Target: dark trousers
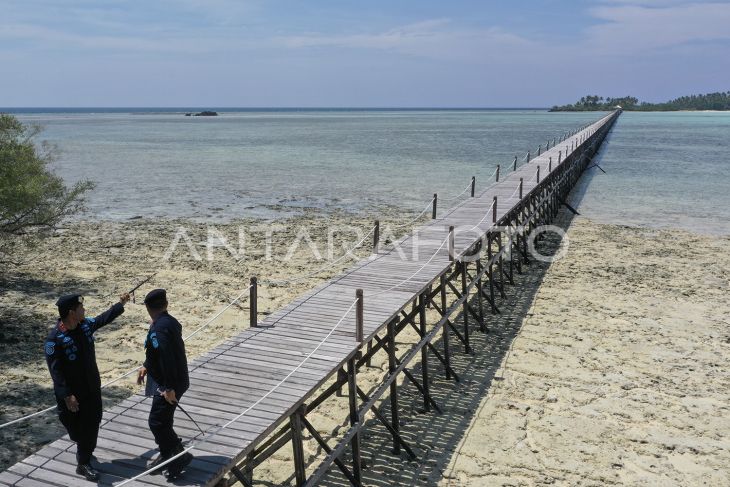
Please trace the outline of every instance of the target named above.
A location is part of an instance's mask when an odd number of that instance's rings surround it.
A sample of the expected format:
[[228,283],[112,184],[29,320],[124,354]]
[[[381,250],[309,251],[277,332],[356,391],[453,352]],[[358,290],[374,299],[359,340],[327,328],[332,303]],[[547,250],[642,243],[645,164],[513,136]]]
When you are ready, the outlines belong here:
[[61,422],[66,429],[70,437],[77,445],[77,450],[76,457],[78,465],[90,463],[91,457],[97,445],[98,432],[101,419],[101,403],[89,405],[87,401],[86,407],[82,404],[80,404],[79,412],[73,413],[65,409],[60,411],[59,416]]
[[148,423],[150,429],[153,434],[162,456],[171,456],[176,448],[182,444],[181,440],[176,434],[173,428],[173,423],[176,406],[168,403],[163,396],[158,394],[153,397]]

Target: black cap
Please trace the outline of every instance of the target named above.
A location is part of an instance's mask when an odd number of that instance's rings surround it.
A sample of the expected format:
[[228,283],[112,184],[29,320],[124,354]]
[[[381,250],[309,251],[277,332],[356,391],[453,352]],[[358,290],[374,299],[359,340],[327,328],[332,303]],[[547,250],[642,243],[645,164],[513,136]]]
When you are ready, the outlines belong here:
[[56,306],[61,310],[69,310],[75,308],[79,304],[83,303],[83,296],[75,294],[61,296],[57,301]]
[[144,304],[154,306],[158,306],[165,303],[167,301],[166,294],[166,289],[154,289],[147,294],[144,299]]
[[58,306],[58,313],[61,318],[65,318],[69,311],[70,311],[80,304],[84,302],[84,297],[79,294],[69,294],[60,297],[56,302],[56,306]]

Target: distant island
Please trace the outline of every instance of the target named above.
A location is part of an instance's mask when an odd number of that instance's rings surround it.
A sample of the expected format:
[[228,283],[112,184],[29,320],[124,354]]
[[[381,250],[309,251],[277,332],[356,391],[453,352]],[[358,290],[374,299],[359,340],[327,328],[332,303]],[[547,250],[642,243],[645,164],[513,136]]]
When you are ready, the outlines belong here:
[[630,96],[615,98],[609,97],[605,98],[595,95],[584,96],[577,103],[560,106],[553,106],[549,111],[553,112],[596,111],[602,111],[611,110],[618,107],[628,111],[687,111],[710,110],[723,111],[730,110],[730,91],[696,95],[684,96],[662,103],[639,102],[637,98]]
[[186,113],[185,116],[218,116],[218,113],[214,111],[201,111],[203,112],[195,113],[196,114],[190,113]]

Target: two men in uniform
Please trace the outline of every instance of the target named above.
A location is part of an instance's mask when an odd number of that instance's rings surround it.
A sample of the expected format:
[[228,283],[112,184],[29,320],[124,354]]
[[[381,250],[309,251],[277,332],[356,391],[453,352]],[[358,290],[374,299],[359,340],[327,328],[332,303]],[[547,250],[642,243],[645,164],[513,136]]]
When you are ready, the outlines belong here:
[[[83,297],[79,295],[64,295],[56,302],[59,312],[59,319],[47,337],[44,348],[48,366],[53,382],[55,396],[57,400],[59,418],[77,447],[77,473],[90,481],[98,481],[99,475],[91,464],[102,416],[101,383],[95,355],[94,333],[124,312],[124,306],[130,299],[130,294],[123,294],[117,304],[95,318],[86,318],[83,303]],[[173,431],[173,419],[177,402],[189,387],[187,364],[180,323],[167,313],[167,300],[165,290],[157,288],[146,296],[145,303],[152,322],[145,341],[146,358],[137,380],[141,384],[148,375],[156,384],[149,419],[149,426],[160,449],[160,455],[155,464],[159,465],[183,451],[181,439]],[[170,479],[176,478],[193,458],[191,454],[184,453],[165,465]]]

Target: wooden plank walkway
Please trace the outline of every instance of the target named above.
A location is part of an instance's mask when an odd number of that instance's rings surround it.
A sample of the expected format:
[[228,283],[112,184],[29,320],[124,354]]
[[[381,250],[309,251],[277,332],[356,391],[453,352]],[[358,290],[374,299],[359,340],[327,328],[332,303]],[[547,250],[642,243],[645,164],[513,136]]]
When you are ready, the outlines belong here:
[[[355,340],[355,290],[364,289],[364,343],[381,330],[415,298],[450,269],[448,238],[449,226],[456,226],[454,249],[457,259],[493,226],[493,201],[497,196],[496,221],[521,202],[518,194],[521,177],[525,196],[538,184],[537,172],[544,176],[578,148],[580,141],[610,121],[612,113],[514,170],[503,166],[500,182],[459,205],[398,241],[401,250],[381,250],[269,316],[259,327],[246,330],[189,363],[191,386],[181,403],[207,433],[240,416],[234,423],[194,446],[195,459],[175,485],[213,485],[292,414],[356,352],[359,344]],[[104,412],[96,452],[102,479],[97,485],[114,485],[143,472],[158,451],[146,424],[151,401],[138,393]],[[0,474],[0,485],[36,486],[96,485],[75,475],[75,447],[67,436],[54,442]],[[174,427],[185,440],[200,440],[201,434],[189,418],[177,413]],[[164,477],[148,475],[126,485],[169,485]]]

